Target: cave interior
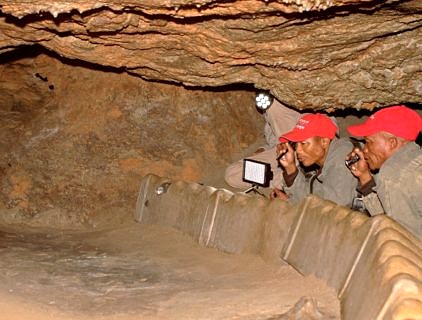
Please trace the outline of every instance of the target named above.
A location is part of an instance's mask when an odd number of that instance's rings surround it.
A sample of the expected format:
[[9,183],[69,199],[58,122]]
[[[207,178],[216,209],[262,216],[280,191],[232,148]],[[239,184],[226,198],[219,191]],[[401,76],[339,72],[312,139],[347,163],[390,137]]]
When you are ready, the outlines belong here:
[[215,1],[211,0],[107,1],[90,0],[69,2],[49,0],[42,3],[8,0],[0,4],[0,207],[0,224],[8,230],[30,230],[34,228],[81,231],[112,228],[131,218],[142,177],[151,173],[162,177],[232,190],[224,181],[224,170],[227,165],[251,152],[264,143],[264,119],[255,106],[255,92],[262,90],[268,91],[284,105],[301,112],[321,112],[337,118],[341,136],[347,136],[346,126],[360,121],[379,108],[404,104],[422,113],[422,3],[418,0],[377,1],[357,0],[252,0]]

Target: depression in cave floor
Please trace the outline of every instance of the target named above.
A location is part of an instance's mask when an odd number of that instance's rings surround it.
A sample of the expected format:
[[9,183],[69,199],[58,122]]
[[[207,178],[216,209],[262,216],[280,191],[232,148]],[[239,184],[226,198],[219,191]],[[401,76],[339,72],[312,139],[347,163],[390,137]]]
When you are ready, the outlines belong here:
[[133,222],[108,230],[86,232],[32,231],[18,231],[3,227],[0,233],[0,320],[64,319],[268,319],[339,319],[339,303],[334,291],[314,276],[303,277],[289,266],[282,263],[278,265],[267,264],[257,256],[228,254],[214,249],[201,247],[188,237],[174,230],[160,226],[143,225]]

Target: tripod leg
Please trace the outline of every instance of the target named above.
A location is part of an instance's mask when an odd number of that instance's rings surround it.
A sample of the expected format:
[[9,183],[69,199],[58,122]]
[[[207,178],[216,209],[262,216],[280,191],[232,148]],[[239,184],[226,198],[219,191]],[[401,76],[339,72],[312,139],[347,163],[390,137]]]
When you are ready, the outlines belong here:
[[253,186],[249,188],[244,191],[245,194],[246,192],[246,194],[253,191],[256,191],[256,186]]

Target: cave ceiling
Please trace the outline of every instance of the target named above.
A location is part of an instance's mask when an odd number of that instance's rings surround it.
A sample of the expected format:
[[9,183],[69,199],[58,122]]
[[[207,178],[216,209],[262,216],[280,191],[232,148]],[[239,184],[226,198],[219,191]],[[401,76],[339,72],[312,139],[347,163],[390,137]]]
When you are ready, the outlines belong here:
[[237,84],[251,84],[256,88],[269,90],[281,101],[298,109],[334,110],[350,108],[365,109],[405,102],[418,104],[422,103],[422,1],[291,0],[275,1],[242,0],[224,1],[199,0],[93,1],[31,1],[5,0],[0,3],[0,56],[23,46],[38,45],[64,58],[109,67],[150,80],[181,84],[187,87],[215,87]]

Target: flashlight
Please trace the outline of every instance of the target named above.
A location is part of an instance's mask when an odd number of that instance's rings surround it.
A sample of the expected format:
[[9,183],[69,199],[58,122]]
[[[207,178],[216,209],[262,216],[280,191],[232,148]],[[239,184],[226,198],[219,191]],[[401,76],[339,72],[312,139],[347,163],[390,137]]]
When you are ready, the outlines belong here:
[[270,107],[273,102],[273,98],[269,93],[265,92],[259,92],[256,96],[256,107],[261,110],[264,111],[265,111]]
[[285,151],[279,154],[276,159],[278,161],[285,155],[288,153],[288,150],[285,150]]
[[350,160],[345,160],[345,162],[346,166],[350,168],[353,164],[357,163],[360,159],[360,157],[358,155],[354,155],[354,156],[349,159]]
[[[277,162],[285,155],[288,153],[289,149],[286,149],[286,150],[279,154],[276,159]],[[286,142],[295,150],[296,148],[296,144],[294,142],[290,141]]]

